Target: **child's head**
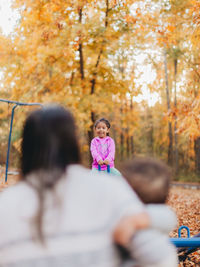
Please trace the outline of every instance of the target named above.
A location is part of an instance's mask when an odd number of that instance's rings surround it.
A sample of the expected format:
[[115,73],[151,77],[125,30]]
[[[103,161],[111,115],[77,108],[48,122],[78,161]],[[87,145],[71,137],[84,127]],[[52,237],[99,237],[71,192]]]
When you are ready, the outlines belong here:
[[144,203],[165,203],[168,195],[171,173],[167,165],[157,159],[137,157],[132,160],[124,164],[121,170],[122,174],[130,185],[138,195]]
[[100,118],[102,119],[97,120],[94,125],[94,128],[96,133],[98,137],[103,138],[107,136],[108,135],[109,135],[110,124],[108,120],[104,118]]

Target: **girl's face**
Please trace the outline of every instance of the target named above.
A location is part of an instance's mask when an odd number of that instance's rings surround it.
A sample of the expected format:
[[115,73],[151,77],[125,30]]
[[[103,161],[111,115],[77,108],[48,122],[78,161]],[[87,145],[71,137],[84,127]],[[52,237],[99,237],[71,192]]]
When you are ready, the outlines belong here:
[[106,137],[108,132],[109,132],[109,130],[105,123],[103,122],[99,122],[96,127],[95,130],[98,137],[102,138]]

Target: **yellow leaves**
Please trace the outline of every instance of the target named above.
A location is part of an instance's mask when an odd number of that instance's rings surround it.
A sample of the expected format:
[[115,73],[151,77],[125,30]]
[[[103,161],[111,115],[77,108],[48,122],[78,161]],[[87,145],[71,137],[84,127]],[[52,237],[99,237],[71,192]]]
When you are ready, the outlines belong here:
[[186,135],[194,140],[195,139],[200,136],[200,105],[199,96],[197,96],[197,98],[187,103],[180,103],[179,106],[178,113],[179,123],[178,132],[183,134]]
[[13,54],[13,46],[12,41],[1,35],[0,36],[0,66],[2,66],[2,67],[6,65],[9,61],[10,56]]
[[191,40],[193,45],[195,46],[193,47],[198,47],[199,46],[200,36],[200,28],[199,27],[195,29],[192,36]]
[[[139,118],[148,105],[144,102],[137,104],[134,98],[140,91],[134,71],[129,69],[138,65],[134,62],[133,55],[137,49],[149,45],[156,50],[154,39],[157,33],[160,39],[160,43],[167,42],[171,45],[175,39],[176,28],[170,19],[162,20],[158,10],[151,11],[151,3],[148,8],[144,2],[144,9],[137,5],[138,1],[132,0],[109,0],[109,10],[106,14],[106,1],[100,0],[50,0],[20,0],[16,0],[17,5],[21,8],[23,16],[12,42],[7,39],[0,39],[0,65],[6,67],[7,74],[4,85],[12,91],[11,97],[23,100],[49,102],[55,101],[59,103],[63,103],[71,108],[75,114],[84,132],[88,130],[92,123],[90,117],[92,110],[98,115],[109,114],[113,118],[117,131],[121,131],[120,127],[125,127],[128,136],[142,129]],[[174,109],[164,120],[162,114],[165,110],[163,106],[155,106],[156,117],[155,122],[157,129],[161,125],[160,133],[164,129],[165,133],[158,139],[161,144],[167,143],[167,132],[166,127],[168,120],[173,122],[175,115],[182,116],[184,111],[188,116],[191,107],[185,108],[181,115]],[[196,135],[197,123],[195,119],[192,123],[186,120],[185,125],[191,124],[193,128],[186,127]],[[157,85],[149,86],[152,92],[160,92],[161,85],[158,80]],[[135,15],[131,13],[129,9],[136,2]],[[92,79],[95,79],[94,93],[91,94]],[[130,97],[133,97],[133,108],[130,108]],[[163,72],[159,65],[160,76],[163,80]],[[198,112],[197,102],[193,107]],[[121,63],[117,58],[122,55]],[[85,146],[83,150],[85,151],[89,148]],[[123,125],[118,125],[119,120]],[[163,21],[163,25],[158,24]],[[82,13],[80,18],[81,8]]]
[[85,144],[86,145],[81,146],[82,153],[83,152],[87,152],[89,150],[89,146]]
[[168,24],[167,29],[169,32],[174,32],[175,28],[175,26],[169,25]]
[[130,15],[126,15],[125,17],[125,21],[128,23],[132,23],[135,24],[137,20],[136,21],[136,17],[135,19],[134,17]]

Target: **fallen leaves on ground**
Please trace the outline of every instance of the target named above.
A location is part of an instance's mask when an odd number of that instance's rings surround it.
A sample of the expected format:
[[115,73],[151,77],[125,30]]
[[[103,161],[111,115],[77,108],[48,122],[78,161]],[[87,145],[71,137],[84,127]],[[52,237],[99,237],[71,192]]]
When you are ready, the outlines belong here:
[[[171,188],[169,196],[168,204],[171,206],[176,213],[178,218],[178,228],[174,230],[170,235],[172,237],[178,237],[178,229],[180,226],[184,225],[189,227],[191,237],[199,233],[200,233],[200,190],[189,189]],[[184,263],[187,265],[179,265],[182,266],[200,266],[200,250],[197,250],[199,251],[193,253],[191,257],[192,262],[188,260]],[[182,237],[187,237],[187,233],[184,229],[182,232]]]

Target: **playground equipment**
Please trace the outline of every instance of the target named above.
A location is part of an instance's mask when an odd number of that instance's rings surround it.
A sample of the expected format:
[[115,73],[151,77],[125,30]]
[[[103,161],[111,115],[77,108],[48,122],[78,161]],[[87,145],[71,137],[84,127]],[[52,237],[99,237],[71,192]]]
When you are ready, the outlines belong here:
[[0,99],[0,102],[2,102],[10,104],[14,104],[14,106],[12,108],[11,119],[10,124],[10,128],[8,141],[8,145],[6,161],[5,179],[5,182],[7,182],[8,169],[9,161],[10,147],[11,141],[12,129],[14,116],[14,112],[17,106],[40,106],[42,107],[43,105],[39,103],[26,103],[15,101],[8,100],[2,99]]
[[[178,238],[171,238],[171,242],[177,247],[198,247],[196,248],[200,247],[200,238],[196,237],[190,237],[190,231],[188,227],[186,226],[181,226],[178,230]],[[186,229],[187,231],[187,238],[181,238],[181,231],[182,229]]]
[[[186,226],[180,226],[178,230],[178,238],[170,238],[170,240],[177,248],[178,255],[179,259],[179,262],[183,262],[187,260],[187,259],[191,261],[190,255],[198,250],[200,250],[200,233],[192,237],[190,237],[190,229]],[[187,233],[187,237],[182,239],[181,234],[182,229],[186,229]]]
[[[110,173],[110,165],[107,165],[107,173]],[[98,171],[101,171],[101,165],[98,165]]]

